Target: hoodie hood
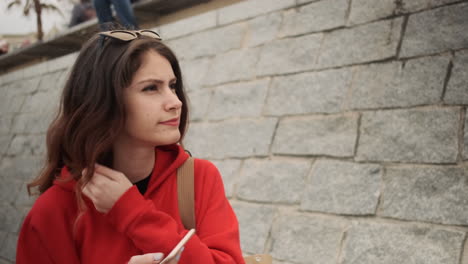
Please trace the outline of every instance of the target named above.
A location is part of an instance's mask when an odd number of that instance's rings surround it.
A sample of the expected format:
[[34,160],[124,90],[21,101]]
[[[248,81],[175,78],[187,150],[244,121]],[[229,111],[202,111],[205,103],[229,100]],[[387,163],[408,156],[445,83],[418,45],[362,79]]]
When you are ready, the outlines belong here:
[[[165,181],[170,177],[176,174],[176,170],[186,161],[189,156],[181,146],[177,144],[171,144],[173,145],[161,146],[155,148],[156,156],[155,154],[156,159],[155,160],[151,177],[145,196],[158,189],[164,181]],[[71,174],[65,165],[61,170],[60,176],[54,181],[54,185],[69,191],[73,191],[76,184],[76,181]]]

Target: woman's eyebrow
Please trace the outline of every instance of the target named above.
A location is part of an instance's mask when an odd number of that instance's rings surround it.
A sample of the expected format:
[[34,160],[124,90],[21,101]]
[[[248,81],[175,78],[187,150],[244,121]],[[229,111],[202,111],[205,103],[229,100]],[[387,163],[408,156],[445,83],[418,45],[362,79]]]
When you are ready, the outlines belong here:
[[[164,81],[159,79],[151,78],[150,79],[146,79],[138,82],[135,84],[138,84],[148,82],[160,83],[164,83]],[[174,78],[170,80],[169,83],[175,82],[177,79],[178,78]]]

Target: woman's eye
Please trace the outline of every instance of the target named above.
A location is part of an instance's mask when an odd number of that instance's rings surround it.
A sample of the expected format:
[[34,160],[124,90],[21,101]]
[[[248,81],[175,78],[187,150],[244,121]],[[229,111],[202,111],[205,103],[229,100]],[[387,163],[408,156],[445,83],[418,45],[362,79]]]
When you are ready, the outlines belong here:
[[142,89],[144,90],[141,91],[153,91],[157,90],[157,86],[153,84],[154,85],[149,85]]
[[176,83],[171,83],[173,84],[169,84],[171,85],[169,86],[171,90],[176,91],[177,87]]

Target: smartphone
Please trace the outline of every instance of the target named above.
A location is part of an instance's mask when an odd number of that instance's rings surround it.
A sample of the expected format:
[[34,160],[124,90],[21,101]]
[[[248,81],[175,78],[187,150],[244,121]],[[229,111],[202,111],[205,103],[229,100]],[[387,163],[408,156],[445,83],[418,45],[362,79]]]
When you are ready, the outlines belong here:
[[165,258],[159,263],[162,264],[169,262],[174,258],[175,258],[182,248],[189,240],[195,233],[195,229],[191,229],[181,240]]

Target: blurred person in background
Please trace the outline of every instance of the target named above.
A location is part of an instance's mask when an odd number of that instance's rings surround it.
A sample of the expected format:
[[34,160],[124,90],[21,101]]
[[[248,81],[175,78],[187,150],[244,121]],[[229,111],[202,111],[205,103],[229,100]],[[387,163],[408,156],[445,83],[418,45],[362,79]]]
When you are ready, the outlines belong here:
[[9,49],[9,44],[6,40],[2,39],[0,39],[0,55],[2,55],[8,53]]
[[68,27],[72,27],[79,24],[94,18],[96,17],[96,12],[91,2],[91,0],[80,0],[80,3],[75,4],[72,11],[72,16]]
[[133,11],[132,4],[131,0],[93,0],[93,2],[99,22],[101,30],[103,31],[112,29],[110,25],[114,24],[114,19],[112,15],[111,4],[114,8],[121,25],[128,29],[138,29],[138,25]]

